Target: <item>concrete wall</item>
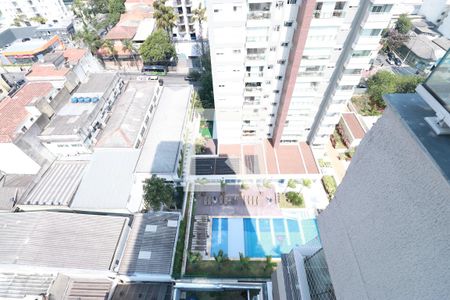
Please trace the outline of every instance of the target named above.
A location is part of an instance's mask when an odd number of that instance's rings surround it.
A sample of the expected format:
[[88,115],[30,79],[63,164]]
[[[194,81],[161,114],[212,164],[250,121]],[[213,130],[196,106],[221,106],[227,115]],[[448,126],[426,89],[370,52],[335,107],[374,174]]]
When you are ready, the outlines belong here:
[[450,274],[448,270],[450,227],[450,185],[422,149],[395,113],[388,108],[384,115],[367,134],[360,145],[343,181],[329,206],[318,218],[320,234],[336,295],[340,299],[447,299],[450,292]]

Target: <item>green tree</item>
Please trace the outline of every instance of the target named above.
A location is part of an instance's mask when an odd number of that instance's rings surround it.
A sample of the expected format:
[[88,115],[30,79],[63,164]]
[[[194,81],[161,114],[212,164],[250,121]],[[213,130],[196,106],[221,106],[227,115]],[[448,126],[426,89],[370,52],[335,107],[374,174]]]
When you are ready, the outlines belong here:
[[397,93],[410,93],[414,92],[417,85],[423,82],[424,78],[419,76],[408,76],[395,74],[388,71],[382,70],[373,75],[367,82],[368,86],[367,92],[369,96],[370,105],[378,110],[384,109],[386,105],[382,97],[384,94]]
[[90,49],[91,53],[95,54],[100,47],[102,46],[102,42],[99,36],[96,32],[96,31],[91,29],[86,26],[83,26],[83,29],[75,34],[75,40],[82,42],[82,43]]
[[250,258],[245,256],[244,255],[243,253],[239,252],[239,258],[241,266],[241,268],[242,270],[247,269],[249,269]]
[[200,35],[199,39],[201,46],[201,51],[202,51],[201,55],[204,55],[205,52],[203,38],[203,21],[204,23],[207,19],[206,14],[206,8],[202,8],[202,4],[200,2],[198,8],[194,9],[193,12],[193,20],[198,22],[199,28],[199,35]]
[[17,14],[13,20],[13,24],[11,24],[18,27],[22,25],[22,23],[24,23],[28,21],[27,16],[23,14],[19,14],[18,16]]
[[401,47],[404,44],[408,42],[410,37],[406,34],[401,33],[395,29],[391,29],[391,30],[387,32],[386,36],[384,39],[386,44],[392,49],[397,49]]
[[176,24],[177,18],[173,10],[173,8],[165,5],[166,1],[167,0],[156,0],[153,4],[154,11],[153,16],[156,22],[156,26],[157,28],[165,30],[169,36],[170,37],[172,37],[172,31]]
[[122,43],[122,50],[124,51],[128,51],[132,57],[136,66],[136,67],[139,72],[139,67],[137,61],[136,55],[137,51],[133,44],[134,43],[130,40],[123,40]]
[[297,186],[297,181],[293,179],[289,179],[287,185],[289,188],[295,189]]
[[160,29],[158,29],[151,34],[144,42],[141,46],[139,50],[142,58],[144,62],[148,62],[152,63],[159,62],[163,62],[167,64],[170,60],[176,56],[175,48],[171,42],[166,32]]
[[35,16],[33,17],[29,20],[36,22],[36,23],[45,24],[47,21],[47,19],[41,16]]
[[407,14],[401,14],[398,19],[395,25],[395,28],[398,32],[402,34],[406,34],[411,30],[413,25],[410,19]]
[[156,175],[152,175],[152,177],[144,181],[144,194],[143,196],[146,209],[151,208],[155,211],[165,207],[169,208],[175,204],[174,199],[174,189],[173,185],[167,182],[162,178],[157,177]]
[[111,25],[115,25],[119,20],[120,19],[120,15],[125,12],[125,9],[124,0],[109,0],[108,3],[108,11],[109,13],[108,18]]
[[269,255],[269,256],[264,257],[266,258],[265,261],[265,265],[264,270],[266,271],[270,270],[271,272],[276,265],[277,264],[272,261],[272,256]]
[[312,185],[312,181],[309,179],[303,179],[303,186],[307,187],[308,188]]
[[194,264],[198,263],[201,259],[201,257],[200,253],[196,252],[189,252],[188,257],[188,259],[189,263]]
[[117,59],[117,50],[115,49],[115,45],[113,41],[111,40],[104,40],[102,44],[102,46],[106,48],[116,64],[120,64],[119,63]]
[[219,251],[216,255],[214,252],[214,259],[216,262],[218,269],[219,271],[224,263],[228,260],[228,257],[224,254],[223,250],[219,250]]
[[304,202],[303,196],[299,193],[291,191],[286,193],[286,197],[287,201],[296,206],[302,206]]

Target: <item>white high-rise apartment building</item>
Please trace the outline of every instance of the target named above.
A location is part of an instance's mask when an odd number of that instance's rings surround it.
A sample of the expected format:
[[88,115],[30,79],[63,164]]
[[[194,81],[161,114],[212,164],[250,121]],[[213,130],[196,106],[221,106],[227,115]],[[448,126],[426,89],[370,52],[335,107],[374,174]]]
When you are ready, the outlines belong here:
[[[177,40],[197,40],[201,34],[200,29],[196,20],[194,20],[194,16],[193,12],[201,5],[201,7],[205,7],[203,0],[171,0],[166,3],[166,5],[173,6],[175,12],[177,16],[176,26],[173,31],[174,35],[173,37]],[[205,36],[206,30],[206,22],[203,22],[203,32],[203,36]]]
[[351,0],[345,1],[325,0],[321,1],[309,0],[210,0],[207,7],[216,114],[216,133],[220,144],[248,142],[270,139],[275,147],[280,143],[294,143],[306,141],[313,145],[322,146],[333,131],[346,104],[350,99],[363,71],[368,69],[371,61],[377,54],[382,31],[389,23],[394,0]]
[[10,25],[17,16],[23,15],[29,20],[34,17],[39,16],[43,17],[49,21],[65,19],[68,15],[68,11],[62,0],[0,0],[0,9],[1,17],[0,22],[6,25]]

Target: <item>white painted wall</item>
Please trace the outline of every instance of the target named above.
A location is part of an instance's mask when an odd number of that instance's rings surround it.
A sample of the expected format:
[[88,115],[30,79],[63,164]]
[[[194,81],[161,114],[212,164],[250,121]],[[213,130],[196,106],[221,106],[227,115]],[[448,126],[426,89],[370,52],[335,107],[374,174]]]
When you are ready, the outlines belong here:
[[18,147],[12,143],[0,143],[0,171],[1,171],[7,174],[36,174],[40,168],[39,164],[38,164],[27,155]]

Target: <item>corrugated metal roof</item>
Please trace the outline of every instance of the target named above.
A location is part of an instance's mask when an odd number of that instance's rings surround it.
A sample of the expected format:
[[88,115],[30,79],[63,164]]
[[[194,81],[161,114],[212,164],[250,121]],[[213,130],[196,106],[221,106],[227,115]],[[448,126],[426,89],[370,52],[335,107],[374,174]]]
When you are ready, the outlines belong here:
[[40,274],[27,274],[5,273],[0,273],[0,299],[11,298],[15,298],[22,299],[26,296],[35,296],[39,295],[43,293],[46,294],[50,287],[55,277],[50,274],[46,275]]
[[[145,274],[171,274],[173,253],[176,241],[177,227],[168,226],[168,221],[179,221],[179,213],[155,212],[151,213],[141,214],[135,215],[131,230],[122,260],[120,264],[119,273],[123,274],[132,275],[136,273]],[[139,257],[142,251],[151,253],[149,259],[143,258],[144,256]],[[152,227],[147,225],[152,225],[157,227]]]
[[46,172],[30,193],[27,198],[23,200],[21,204],[30,205],[57,205],[68,206],[74,195],[77,188],[80,183],[84,170],[88,163],[88,161],[56,161]]
[[0,219],[0,264],[13,264],[33,267],[66,268],[96,270],[109,270],[111,266],[123,228],[127,226],[128,218],[120,217],[51,212],[27,212],[25,213],[3,213]]
[[139,150],[133,149],[97,149],[94,153],[90,162],[86,169],[80,185],[72,203],[71,207],[75,209],[126,209],[133,182],[133,173],[139,154]]

